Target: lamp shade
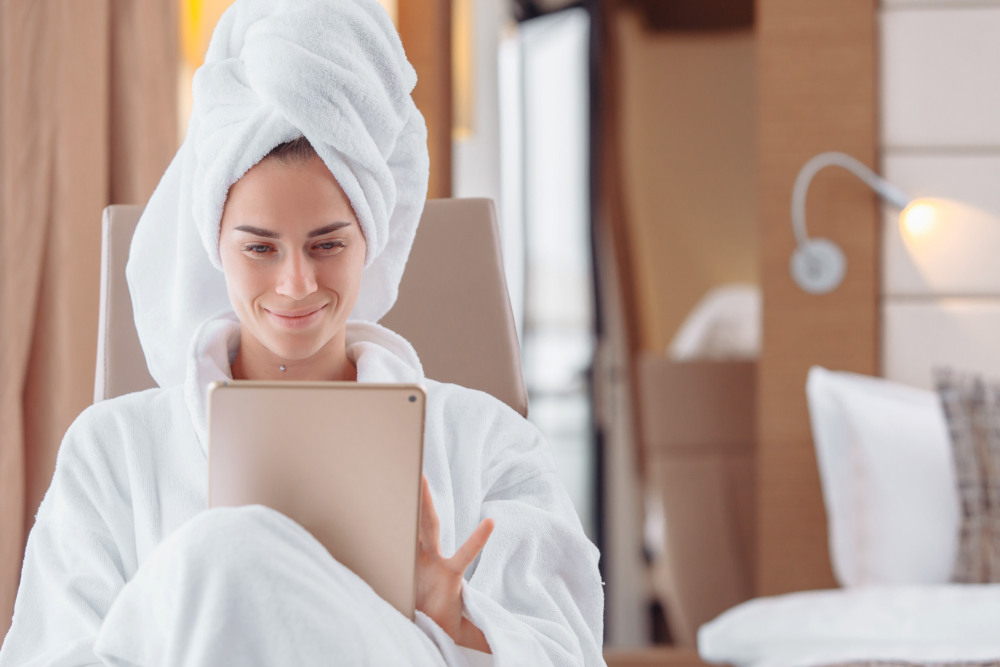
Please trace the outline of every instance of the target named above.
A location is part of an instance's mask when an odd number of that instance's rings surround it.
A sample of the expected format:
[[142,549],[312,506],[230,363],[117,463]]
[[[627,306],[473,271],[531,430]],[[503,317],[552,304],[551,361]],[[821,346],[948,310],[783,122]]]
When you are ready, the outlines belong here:
[[886,247],[884,285],[885,293],[895,295],[923,295],[960,296],[1000,292],[1000,217],[988,211],[952,199],[922,197],[911,201],[898,217],[888,214],[885,230]]

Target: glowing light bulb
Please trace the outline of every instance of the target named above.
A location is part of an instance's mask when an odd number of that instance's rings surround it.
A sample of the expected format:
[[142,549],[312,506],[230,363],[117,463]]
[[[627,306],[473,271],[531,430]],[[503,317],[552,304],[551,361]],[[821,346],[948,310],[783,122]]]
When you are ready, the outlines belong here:
[[925,201],[918,201],[908,206],[903,212],[900,217],[902,227],[905,233],[912,237],[917,237],[926,235],[934,228],[937,216],[937,211],[934,205]]

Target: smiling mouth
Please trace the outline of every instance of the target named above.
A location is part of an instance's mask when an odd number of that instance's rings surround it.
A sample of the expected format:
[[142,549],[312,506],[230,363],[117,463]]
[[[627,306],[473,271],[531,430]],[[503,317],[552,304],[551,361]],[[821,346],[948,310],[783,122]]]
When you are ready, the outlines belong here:
[[312,310],[293,312],[278,312],[265,309],[271,319],[284,328],[295,329],[303,328],[308,326],[318,319],[327,306],[327,303],[321,306]]

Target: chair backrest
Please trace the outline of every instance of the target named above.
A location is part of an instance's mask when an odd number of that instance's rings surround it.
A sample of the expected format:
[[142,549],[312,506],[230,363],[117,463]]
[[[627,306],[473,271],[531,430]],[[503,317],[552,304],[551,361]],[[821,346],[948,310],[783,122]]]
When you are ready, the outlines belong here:
[[[381,322],[410,341],[419,355],[427,377],[485,391],[511,406],[522,415],[527,415],[527,394],[522,374],[518,342],[503,269],[495,210],[491,199],[445,199],[427,201],[394,307]],[[125,277],[125,266],[134,229],[142,211],[142,206],[113,205],[104,210],[102,230],[102,268],[95,401],[156,386],[147,368],[133,321],[131,302]]]

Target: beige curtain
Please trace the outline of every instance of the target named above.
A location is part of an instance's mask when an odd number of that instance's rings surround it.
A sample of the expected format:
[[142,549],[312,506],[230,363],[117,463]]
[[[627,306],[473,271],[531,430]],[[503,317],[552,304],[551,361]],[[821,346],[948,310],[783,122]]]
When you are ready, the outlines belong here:
[[71,422],[92,400],[97,328],[101,208],[110,203],[145,203],[177,147],[177,0],[0,0],[0,423],[0,633],[6,634],[19,578],[24,543],[38,505],[48,487],[61,437]]

